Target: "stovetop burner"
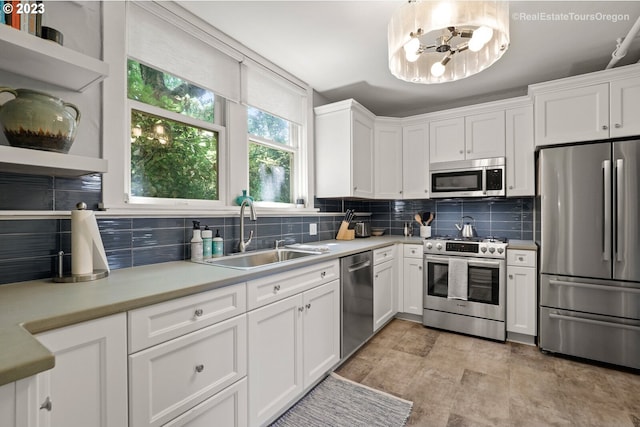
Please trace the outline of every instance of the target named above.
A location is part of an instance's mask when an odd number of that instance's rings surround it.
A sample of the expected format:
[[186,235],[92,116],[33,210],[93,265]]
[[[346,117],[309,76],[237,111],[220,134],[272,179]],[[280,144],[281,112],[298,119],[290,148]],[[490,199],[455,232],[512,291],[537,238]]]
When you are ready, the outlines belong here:
[[426,239],[423,246],[425,254],[439,254],[457,256],[470,256],[486,258],[497,258],[504,259],[506,256],[507,238],[492,236],[464,238],[458,236],[444,235],[430,237]]

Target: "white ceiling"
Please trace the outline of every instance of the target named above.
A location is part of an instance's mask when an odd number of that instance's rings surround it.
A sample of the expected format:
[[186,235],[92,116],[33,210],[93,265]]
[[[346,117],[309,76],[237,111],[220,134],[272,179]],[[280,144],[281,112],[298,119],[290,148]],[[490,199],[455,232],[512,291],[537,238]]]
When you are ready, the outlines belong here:
[[[305,1],[237,1],[179,1],[181,5],[229,36],[306,82],[329,102],[353,98],[377,115],[400,117],[517,96],[526,94],[526,86],[531,84],[604,69],[610,60],[618,37],[624,37],[640,15],[640,1],[510,1],[510,47],[500,60],[483,72],[459,81],[433,85],[424,85],[404,82],[392,76],[387,65],[387,25],[392,13],[405,1]],[[640,61],[640,38],[634,38],[629,53],[617,66]],[[513,19],[521,15],[564,14],[569,16],[568,20],[532,20]],[[629,15],[616,22],[612,19],[588,20],[583,18],[585,14],[602,15]]]

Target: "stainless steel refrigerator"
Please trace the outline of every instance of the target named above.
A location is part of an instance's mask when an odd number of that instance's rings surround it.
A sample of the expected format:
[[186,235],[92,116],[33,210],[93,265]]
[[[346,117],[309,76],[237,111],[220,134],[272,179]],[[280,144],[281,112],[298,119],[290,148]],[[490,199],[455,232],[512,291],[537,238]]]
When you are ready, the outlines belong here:
[[640,369],[640,140],[626,140],[541,149],[539,157],[538,188],[540,215],[539,235],[540,245],[539,346],[543,350],[591,359]]

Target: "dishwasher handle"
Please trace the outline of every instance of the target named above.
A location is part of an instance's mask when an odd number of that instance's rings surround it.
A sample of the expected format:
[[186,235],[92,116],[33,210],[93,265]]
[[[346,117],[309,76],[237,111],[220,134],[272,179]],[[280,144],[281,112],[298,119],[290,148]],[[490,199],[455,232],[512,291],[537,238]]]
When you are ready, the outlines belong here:
[[350,273],[366,268],[371,266],[371,262],[372,261],[368,260],[363,262],[349,266],[347,269],[348,273]]

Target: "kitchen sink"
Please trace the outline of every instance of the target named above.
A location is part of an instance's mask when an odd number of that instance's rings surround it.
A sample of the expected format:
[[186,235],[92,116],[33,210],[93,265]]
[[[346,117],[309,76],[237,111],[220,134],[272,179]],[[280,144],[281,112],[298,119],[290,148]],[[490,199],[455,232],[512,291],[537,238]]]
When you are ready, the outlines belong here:
[[271,250],[232,255],[220,258],[215,258],[203,261],[207,264],[231,268],[246,270],[289,261],[319,254],[318,252],[288,249],[273,249]]

